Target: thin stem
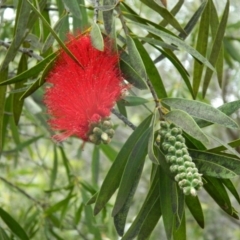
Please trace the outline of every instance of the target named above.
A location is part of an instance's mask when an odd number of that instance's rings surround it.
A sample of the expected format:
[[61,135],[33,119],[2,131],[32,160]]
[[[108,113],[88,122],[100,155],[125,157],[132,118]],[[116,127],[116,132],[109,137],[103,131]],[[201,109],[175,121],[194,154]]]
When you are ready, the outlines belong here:
[[97,23],[98,21],[99,13],[99,9],[100,1],[99,0],[95,0],[94,13],[94,22]]
[[156,108],[158,109],[160,120],[164,120],[164,115],[161,109],[162,107],[159,100],[156,92],[150,80],[148,78],[147,80],[147,84],[149,88],[154,99]]
[[111,112],[115,115],[121,120],[128,126],[133,130],[137,129],[136,128],[136,126],[132,123],[124,116],[115,109],[112,109]]
[[129,35],[129,31],[127,26],[126,23],[126,22],[123,16],[119,5],[117,5],[116,8],[115,8],[119,16],[119,18],[121,22],[123,29],[125,33],[125,35]]
[[5,179],[6,178],[0,177],[0,179],[8,185],[12,187],[17,190],[17,191],[21,193],[26,197],[42,207],[42,206],[41,202],[40,202],[31,196],[23,190],[17,186]]
[[[42,61],[44,58],[33,52],[33,50],[28,48],[24,48],[20,47],[18,50],[18,51],[23,53],[29,56],[38,60],[38,61]],[[1,39],[0,41],[0,46],[3,46],[8,49],[9,48],[11,44],[3,41]]]

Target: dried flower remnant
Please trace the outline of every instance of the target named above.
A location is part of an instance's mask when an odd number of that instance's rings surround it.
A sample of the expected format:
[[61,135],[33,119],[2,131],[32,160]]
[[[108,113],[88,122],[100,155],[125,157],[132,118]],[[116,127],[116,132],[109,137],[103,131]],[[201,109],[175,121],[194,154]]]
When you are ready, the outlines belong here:
[[107,144],[111,139],[114,132],[109,117],[112,109],[116,101],[120,99],[127,86],[123,84],[123,80],[118,65],[119,57],[117,53],[111,51],[107,46],[107,40],[105,40],[105,47],[104,51],[99,51],[92,46],[90,35],[86,34],[79,37],[69,36],[70,40],[66,45],[81,65],[81,66],[75,61],[65,52],[61,50],[53,68],[49,73],[45,81],[51,85],[46,90],[44,98],[48,113],[51,117],[49,121],[51,128],[55,131],[59,131],[59,134],[54,135],[53,138],[58,141],[62,141],[70,136],[76,136],[86,141],[90,141],[98,144],[102,142]]

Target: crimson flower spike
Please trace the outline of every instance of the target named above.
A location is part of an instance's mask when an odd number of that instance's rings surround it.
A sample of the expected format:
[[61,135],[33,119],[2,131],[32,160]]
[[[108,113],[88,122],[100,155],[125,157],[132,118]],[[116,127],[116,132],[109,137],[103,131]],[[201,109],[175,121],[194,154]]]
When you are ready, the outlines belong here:
[[91,40],[88,33],[79,37],[69,36],[69,42],[65,44],[80,63],[82,67],[78,64],[65,52],[61,50],[55,62],[54,66],[50,71],[45,81],[50,85],[45,89],[44,101],[47,107],[47,112],[50,116],[49,123],[51,129],[60,132],[52,137],[57,141],[62,141],[70,136],[76,136],[85,141],[89,141],[96,144],[105,143],[109,143],[114,134],[109,116],[116,101],[120,100],[123,92],[127,91],[128,85],[123,84],[123,79],[118,65],[119,55],[108,48],[108,40],[105,40],[105,47],[104,51],[99,51],[92,46]]

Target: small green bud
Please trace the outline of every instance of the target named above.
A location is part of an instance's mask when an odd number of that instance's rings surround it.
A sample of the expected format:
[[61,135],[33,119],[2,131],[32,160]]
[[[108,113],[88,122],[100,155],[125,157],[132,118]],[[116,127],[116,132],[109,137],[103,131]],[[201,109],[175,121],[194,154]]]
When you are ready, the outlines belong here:
[[176,161],[176,162],[178,165],[182,165],[184,162],[182,157],[178,157]]
[[171,136],[166,139],[171,145],[174,145],[176,140],[177,139],[173,136]]
[[182,157],[183,153],[182,154],[182,150],[177,150],[176,153],[177,158],[178,157]]
[[102,134],[102,130],[98,127],[94,127],[93,129],[93,133],[97,135],[101,135]]
[[178,172],[185,172],[186,170],[184,166],[178,166]]
[[175,148],[172,146],[168,148],[168,154],[176,155],[175,154]]
[[164,142],[162,145],[163,150],[166,152],[168,151],[168,149],[172,146],[169,144]]
[[181,142],[178,141],[174,143],[176,144],[174,145],[176,149],[181,149],[182,151],[183,145]]
[[106,128],[112,128],[112,123],[110,121],[106,120],[103,122],[103,127]]
[[111,139],[114,135],[115,133],[116,132],[112,129],[108,129],[104,132],[106,132]]
[[175,136],[182,133],[180,128],[174,127],[176,128],[172,128],[171,131],[171,135],[174,136]]
[[105,142],[109,141],[109,137],[107,133],[103,132],[101,135],[101,138],[103,142]]
[[176,140],[182,143],[185,143],[185,138],[181,135],[177,135],[176,138]]
[[174,173],[178,171],[178,166],[177,165],[173,165],[171,166],[170,167],[170,172]]
[[175,164],[177,160],[176,156],[170,156],[169,161],[170,164]]
[[188,155],[184,155],[183,157],[185,162],[192,162],[192,158]]

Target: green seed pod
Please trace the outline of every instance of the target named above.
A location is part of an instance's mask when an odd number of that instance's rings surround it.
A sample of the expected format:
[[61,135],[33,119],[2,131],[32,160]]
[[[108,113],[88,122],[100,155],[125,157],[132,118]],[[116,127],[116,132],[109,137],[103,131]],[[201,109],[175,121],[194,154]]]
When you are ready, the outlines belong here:
[[101,135],[102,134],[102,130],[98,127],[94,127],[93,129],[93,133],[97,135]]

